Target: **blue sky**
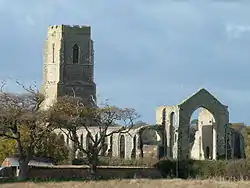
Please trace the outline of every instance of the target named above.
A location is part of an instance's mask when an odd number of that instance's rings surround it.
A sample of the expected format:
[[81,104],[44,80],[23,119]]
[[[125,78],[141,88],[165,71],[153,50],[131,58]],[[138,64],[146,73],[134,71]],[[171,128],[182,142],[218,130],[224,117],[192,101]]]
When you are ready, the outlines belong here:
[[229,106],[230,118],[231,122],[244,122],[250,125],[250,88],[249,84],[250,76],[250,4],[245,1],[237,1],[229,3],[222,0],[216,2],[209,0],[195,1],[153,0],[128,0],[124,1],[110,0],[44,0],[40,1],[28,0],[0,0],[1,46],[1,60],[0,79],[8,81],[8,90],[18,91],[19,89],[13,82],[18,80],[28,85],[35,81],[40,87],[42,76],[42,64],[43,46],[48,26],[59,24],[75,24],[92,26],[92,37],[95,43],[95,72],[98,94],[103,99],[108,99],[113,104],[123,107],[134,107],[142,115],[141,119],[152,124],[155,120],[155,108],[160,105],[175,105],[203,86],[217,97],[220,101]]

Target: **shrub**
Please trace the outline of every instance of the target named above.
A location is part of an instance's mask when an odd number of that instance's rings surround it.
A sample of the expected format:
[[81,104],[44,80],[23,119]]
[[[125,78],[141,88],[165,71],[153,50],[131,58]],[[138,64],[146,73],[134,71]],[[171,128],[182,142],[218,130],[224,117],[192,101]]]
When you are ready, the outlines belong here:
[[183,161],[178,161],[177,165],[177,161],[169,160],[161,160],[155,165],[162,173],[165,177],[176,177],[178,171],[178,177],[181,178],[202,178],[200,179],[209,178],[218,178],[218,177],[226,179],[232,179],[236,180],[245,179],[249,179],[250,175],[250,161],[248,160],[243,159],[239,160],[235,160],[225,161],[221,160],[213,161],[208,160],[200,161],[191,160]]

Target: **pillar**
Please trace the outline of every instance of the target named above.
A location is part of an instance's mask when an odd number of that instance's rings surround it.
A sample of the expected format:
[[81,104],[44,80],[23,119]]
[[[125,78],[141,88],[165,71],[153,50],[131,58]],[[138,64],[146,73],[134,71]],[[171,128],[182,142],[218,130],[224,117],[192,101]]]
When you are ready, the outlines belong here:
[[213,147],[212,152],[213,150],[212,159],[215,160],[216,160],[217,152],[217,132],[214,126],[213,129]]

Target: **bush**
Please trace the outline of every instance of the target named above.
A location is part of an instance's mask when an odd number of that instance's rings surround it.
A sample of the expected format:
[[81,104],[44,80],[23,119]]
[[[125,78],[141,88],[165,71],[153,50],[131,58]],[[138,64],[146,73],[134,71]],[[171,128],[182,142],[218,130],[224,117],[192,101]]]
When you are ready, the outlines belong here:
[[250,161],[246,160],[238,160],[224,161],[220,160],[216,161],[197,161],[193,160],[179,161],[168,160],[161,160],[154,166],[156,167],[160,170],[165,177],[176,177],[178,172],[178,177],[181,178],[202,178],[200,179],[207,178],[216,178],[220,177],[221,178],[238,180],[243,179],[248,179],[250,176]]

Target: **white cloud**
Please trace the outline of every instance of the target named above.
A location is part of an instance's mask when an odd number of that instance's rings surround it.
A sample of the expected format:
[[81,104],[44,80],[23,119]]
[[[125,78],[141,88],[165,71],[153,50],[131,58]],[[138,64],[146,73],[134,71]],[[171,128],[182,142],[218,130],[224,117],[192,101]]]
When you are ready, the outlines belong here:
[[227,24],[226,27],[226,32],[230,40],[231,39],[236,39],[240,37],[246,32],[250,32],[250,25],[239,25],[231,24]]

